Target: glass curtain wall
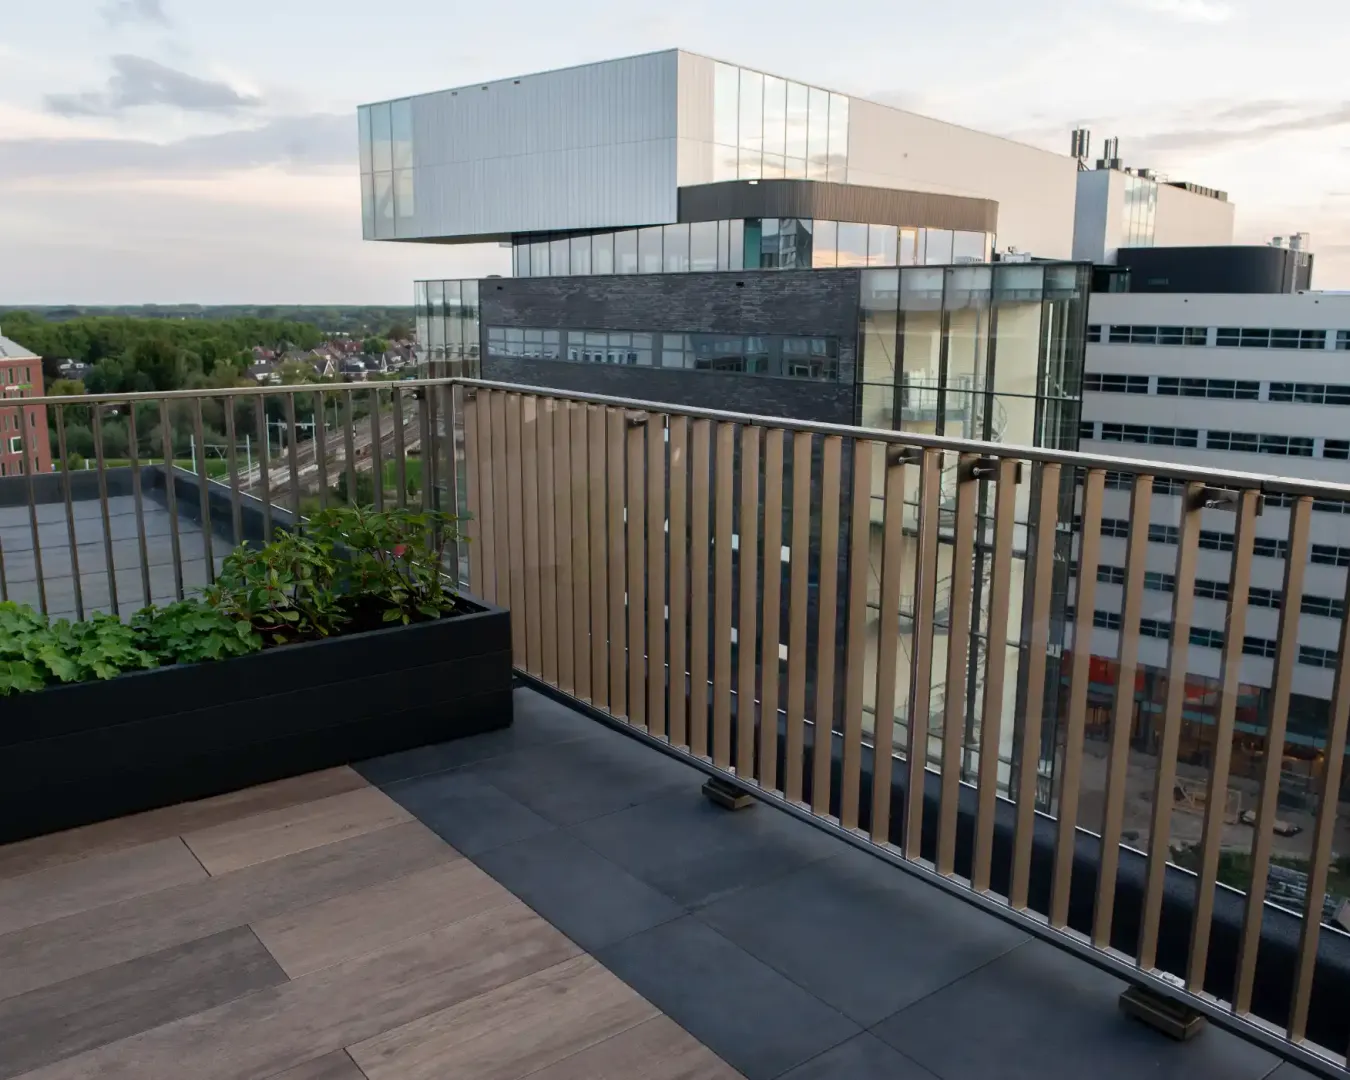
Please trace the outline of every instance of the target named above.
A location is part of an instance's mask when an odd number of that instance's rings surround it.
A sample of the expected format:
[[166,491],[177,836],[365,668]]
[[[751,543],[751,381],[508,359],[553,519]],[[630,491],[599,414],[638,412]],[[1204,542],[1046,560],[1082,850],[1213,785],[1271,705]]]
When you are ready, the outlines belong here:
[[412,234],[412,220],[416,211],[414,173],[415,160],[411,100],[404,99],[358,107],[358,134],[363,232],[364,239],[389,239]]
[[[1074,448],[1080,405],[1090,267],[1076,265],[998,264],[863,270],[860,303],[862,361],[858,412],[861,425],[1002,443]],[[1023,597],[1028,594],[1028,556],[1038,541],[1029,520],[1035,494],[1028,483],[1017,486],[1015,552],[1005,665],[1000,784],[1012,784],[1013,742],[1024,707],[1019,697],[1023,651],[1030,632],[1023,624]],[[984,697],[995,490],[987,480],[979,485],[976,508],[978,522],[966,702],[965,770],[978,770],[979,725]],[[941,478],[933,672],[930,705],[928,753],[933,760],[940,756],[947,644],[942,628],[949,625],[957,479],[953,464]],[[896,744],[904,747],[908,738],[909,667],[914,631],[918,467],[906,466],[904,560],[897,690]],[[867,723],[873,722],[876,627],[881,548],[881,477],[873,476],[872,573],[868,612]],[[1050,693],[1045,704],[1044,788],[1050,791],[1057,703]],[[1052,645],[1061,647],[1066,581],[1055,582]],[[1059,565],[1068,565],[1070,533],[1045,538],[1056,545]],[[1072,498],[1072,477],[1066,477],[1066,490]]]
[[1153,247],[1155,240],[1155,225],[1158,197],[1158,182],[1149,178],[1127,174],[1125,178],[1124,214],[1125,224],[1124,247]]
[[728,64],[716,63],[714,78],[713,127],[713,182],[758,179],[812,179],[845,182],[847,178],[849,123],[849,97]]
[[991,248],[991,234],[797,218],[754,218],[674,224],[613,232],[520,236],[514,240],[513,267],[514,276],[581,276],[618,273],[669,273],[722,270],[934,265],[986,262]]
[[418,281],[414,283],[414,303],[419,365],[429,365],[433,374],[449,377],[460,375],[476,378],[481,372],[481,338],[479,316],[479,281],[474,279]]

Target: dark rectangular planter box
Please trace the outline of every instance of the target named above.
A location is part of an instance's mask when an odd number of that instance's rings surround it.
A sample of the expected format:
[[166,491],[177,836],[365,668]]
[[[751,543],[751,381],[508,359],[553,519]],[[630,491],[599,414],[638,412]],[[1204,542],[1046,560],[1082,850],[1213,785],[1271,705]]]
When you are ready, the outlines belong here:
[[282,647],[224,661],[169,667],[8,697],[0,702],[0,844],[408,749],[510,726],[512,717],[510,613],[465,596],[456,617]]

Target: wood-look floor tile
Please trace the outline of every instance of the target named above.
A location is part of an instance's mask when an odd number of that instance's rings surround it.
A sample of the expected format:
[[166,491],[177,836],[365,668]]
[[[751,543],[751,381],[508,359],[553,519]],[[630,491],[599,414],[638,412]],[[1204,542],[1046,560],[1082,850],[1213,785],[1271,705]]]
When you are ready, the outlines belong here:
[[185,833],[183,839],[211,875],[219,875],[412,820],[410,814],[376,788],[369,787],[306,803],[266,812],[202,830]]
[[206,871],[177,837],[91,857],[0,880],[0,934],[105,905],[207,877]]
[[528,976],[350,1047],[349,1053],[370,1080],[439,1080],[446,1077],[471,1077],[475,1080],[516,1080],[658,1015],[656,1009],[591,957],[583,956]]
[[662,1014],[531,1074],[528,1080],[743,1080],[742,1076],[672,1020]]
[[576,956],[576,946],[519,901],[402,943],[388,950],[349,961],[42,1068],[24,1076],[28,1080],[261,1080],[506,984]]
[[289,976],[293,978],[354,957],[384,949],[403,940],[505,904],[515,902],[515,896],[468,860],[456,859],[442,865],[408,875],[253,924],[255,932]]
[[249,929],[241,927],[8,999],[0,1002],[0,1078],[7,1078],[230,1001],[256,990],[286,982],[285,974]]
[[369,786],[353,769],[342,767],[282,780],[194,802],[180,804],[0,846],[0,878],[11,877],[82,858],[176,836],[189,831],[203,829],[270,810],[316,800]]
[[218,878],[209,878],[45,923],[0,936],[0,1000],[253,921],[271,918],[290,910],[435,865],[455,856],[445,843],[418,822],[411,822],[253,866]]
[[273,1075],[269,1080],[368,1080],[344,1050],[339,1050]]

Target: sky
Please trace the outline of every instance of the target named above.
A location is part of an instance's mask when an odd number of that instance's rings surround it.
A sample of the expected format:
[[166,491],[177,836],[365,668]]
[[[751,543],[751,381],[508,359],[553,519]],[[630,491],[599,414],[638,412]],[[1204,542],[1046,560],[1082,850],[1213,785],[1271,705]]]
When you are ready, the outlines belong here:
[[518,0],[497,5],[446,0],[77,0],[11,1],[0,24],[0,305],[180,303],[403,304],[411,301],[411,279],[509,273],[509,253],[495,245],[447,246],[362,242],[354,109],[360,103],[676,46],[1065,152],[1073,126],[1089,126],[1097,153],[1104,137],[1117,134],[1126,163],[1227,191],[1237,207],[1237,241],[1256,243],[1297,231],[1311,232],[1318,288],[1350,290],[1350,10],[1339,0],[947,0],[693,0],[661,5],[640,0]]

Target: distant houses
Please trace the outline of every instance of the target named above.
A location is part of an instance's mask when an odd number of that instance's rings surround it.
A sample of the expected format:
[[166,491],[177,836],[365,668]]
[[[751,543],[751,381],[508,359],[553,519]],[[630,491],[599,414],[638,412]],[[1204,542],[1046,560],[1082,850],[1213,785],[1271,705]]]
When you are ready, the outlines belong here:
[[346,337],[337,337],[312,350],[288,349],[274,350],[259,346],[252,350],[253,359],[247,373],[259,384],[280,385],[291,372],[300,373],[305,380],[324,380],[342,382],[361,382],[373,377],[384,377],[415,366],[416,356],[414,343],[409,341],[390,342],[388,350],[376,356],[361,352],[361,341]]

